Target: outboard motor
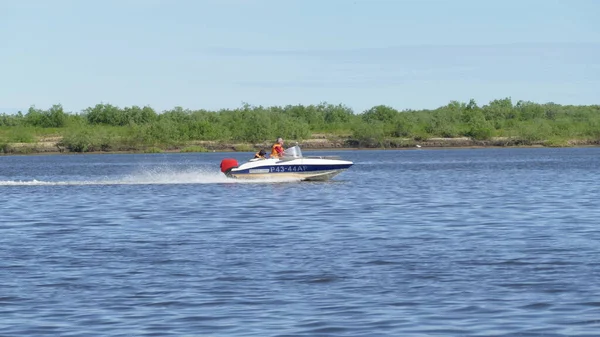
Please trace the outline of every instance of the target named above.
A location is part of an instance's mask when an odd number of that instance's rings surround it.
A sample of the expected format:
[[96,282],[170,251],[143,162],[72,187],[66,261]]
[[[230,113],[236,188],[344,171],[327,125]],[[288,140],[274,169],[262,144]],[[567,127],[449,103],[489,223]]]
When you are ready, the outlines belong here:
[[225,175],[229,175],[229,173],[231,170],[232,169],[238,167],[238,163],[236,159],[231,158],[227,158],[222,160],[220,166],[221,172],[225,174]]

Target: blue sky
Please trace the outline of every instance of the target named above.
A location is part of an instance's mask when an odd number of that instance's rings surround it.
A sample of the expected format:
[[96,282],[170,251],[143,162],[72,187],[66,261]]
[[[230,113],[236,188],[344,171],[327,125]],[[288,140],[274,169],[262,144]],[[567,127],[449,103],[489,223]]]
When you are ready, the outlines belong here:
[[466,101],[473,98],[481,105],[498,98],[567,104],[600,104],[600,0],[513,0],[491,1],[467,0],[442,1],[424,0],[69,0],[0,0],[0,112],[26,111],[32,105],[45,109],[54,104],[62,104],[65,110],[75,112],[102,102],[121,106],[148,105],[160,111],[179,106],[191,109],[235,108],[246,102],[252,105],[316,104],[323,102],[347,105],[359,113],[373,106],[383,104],[399,109],[437,108],[453,100]]

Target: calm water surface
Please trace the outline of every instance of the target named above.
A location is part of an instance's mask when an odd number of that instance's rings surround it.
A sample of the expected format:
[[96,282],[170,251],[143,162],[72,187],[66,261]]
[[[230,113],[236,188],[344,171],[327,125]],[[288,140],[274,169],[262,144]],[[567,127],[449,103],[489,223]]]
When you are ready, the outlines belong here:
[[0,336],[600,336],[600,148],[574,149],[507,149],[305,152],[309,154],[342,155],[356,165],[327,183],[229,181],[217,170],[221,159],[230,156],[245,161],[251,153],[24,156],[0,157]]

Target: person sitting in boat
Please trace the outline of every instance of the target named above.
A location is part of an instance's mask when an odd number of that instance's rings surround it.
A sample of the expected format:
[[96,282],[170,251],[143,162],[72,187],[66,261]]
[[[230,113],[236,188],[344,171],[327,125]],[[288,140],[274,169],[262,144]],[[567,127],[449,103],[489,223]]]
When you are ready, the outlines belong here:
[[284,142],[282,138],[278,138],[276,143],[272,146],[272,151],[270,157],[273,158],[279,158],[283,157],[284,151],[284,150],[283,146]]
[[264,149],[262,149],[254,155],[254,159],[266,159],[266,151],[265,153]]

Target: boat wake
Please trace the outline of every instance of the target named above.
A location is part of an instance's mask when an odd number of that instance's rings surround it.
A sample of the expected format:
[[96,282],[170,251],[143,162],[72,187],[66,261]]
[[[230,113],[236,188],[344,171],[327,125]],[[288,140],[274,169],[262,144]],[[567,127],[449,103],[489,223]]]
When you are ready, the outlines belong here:
[[271,178],[248,180],[239,180],[226,177],[223,173],[212,170],[194,169],[187,169],[185,170],[161,167],[157,168],[143,169],[137,172],[119,177],[102,177],[91,179],[84,178],[61,181],[55,181],[51,179],[40,179],[0,180],[0,186],[72,186],[95,185],[146,185],[175,184],[255,184],[270,183],[293,182],[299,181],[299,179],[293,179]]

